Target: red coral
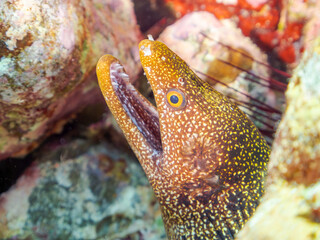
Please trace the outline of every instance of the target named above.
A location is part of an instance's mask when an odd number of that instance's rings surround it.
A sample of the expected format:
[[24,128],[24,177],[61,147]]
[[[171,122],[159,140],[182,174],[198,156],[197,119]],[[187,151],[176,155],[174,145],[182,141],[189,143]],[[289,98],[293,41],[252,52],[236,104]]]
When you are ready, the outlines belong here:
[[208,11],[214,14],[218,19],[231,18],[235,21],[238,26],[242,31],[244,35],[252,37],[260,47],[266,50],[272,51],[277,54],[281,60],[287,63],[295,63],[297,55],[304,49],[293,44],[301,39],[303,24],[298,22],[287,22],[284,29],[279,29],[278,25],[280,18],[280,14],[283,7],[282,1],[273,0],[257,2],[257,0],[253,5],[247,0],[239,0],[234,4],[224,4],[216,1],[204,0],[187,1],[177,0],[164,0],[170,4],[179,16],[182,16],[191,11],[204,10]]

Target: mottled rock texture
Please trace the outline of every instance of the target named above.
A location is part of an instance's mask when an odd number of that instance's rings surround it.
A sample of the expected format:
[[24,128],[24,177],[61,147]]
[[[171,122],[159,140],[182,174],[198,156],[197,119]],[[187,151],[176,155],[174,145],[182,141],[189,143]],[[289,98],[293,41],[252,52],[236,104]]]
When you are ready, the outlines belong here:
[[261,203],[252,218],[246,223],[245,227],[241,230],[237,236],[236,240],[272,240],[276,239],[287,240],[316,240],[320,238],[319,208],[320,206],[320,182],[311,186],[307,187],[303,185],[294,185],[282,180],[278,180],[268,187],[265,195]]
[[161,219],[159,207],[154,197],[152,190],[140,165],[134,157],[119,150],[115,150],[115,146],[111,145],[106,142],[94,143],[88,140],[76,139],[62,145],[49,144],[37,153],[37,159],[18,181],[16,185],[0,196],[0,239],[106,239],[110,240],[127,238],[134,239],[148,239],[152,240],[165,239],[163,224]]
[[139,71],[135,61],[136,51],[140,36],[136,23],[131,0],[96,0],[92,1],[86,0],[19,0],[15,1],[3,0],[0,5],[0,160],[12,156],[22,156],[34,149],[41,141],[49,135],[60,130],[64,123],[84,106],[101,98],[94,73],[95,65],[100,56],[107,53],[115,55],[124,63],[129,74],[134,78]]
[[264,197],[256,212],[238,236],[238,239],[250,240],[257,239],[262,239],[266,240],[277,239],[287,240],[291,239],[304,240],[309,240],[320,239],[320,121],[320,79],[319,75],[320,69],[320,39],[319,36],[314,39],[313,46],[306,50],[299,66],[295,69],[293,77],[291,79],[286,93],[287,105],[284,115],[279,125],[275,139],[272,148],[269,167],[268,186]]
[[318,37],[314,42],[315,46],[305,52],[304,57],[299,66],[295,69],[295,73],[290,82],[286,93],[287,103],[285,114],[278,128],[271,157],[270,167],[273,173],[278,175],[290,182],[308,185],[316,183],[320,180],[320,89],[320,38]]

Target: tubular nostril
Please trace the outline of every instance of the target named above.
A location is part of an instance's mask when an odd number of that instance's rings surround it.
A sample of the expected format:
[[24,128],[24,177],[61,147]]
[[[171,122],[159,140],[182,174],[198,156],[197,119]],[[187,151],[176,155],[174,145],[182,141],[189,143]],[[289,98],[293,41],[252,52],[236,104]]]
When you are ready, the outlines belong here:
[[154,39],[152,35],[150,34],[148,34],[148,38],[150,41],[154,41]]

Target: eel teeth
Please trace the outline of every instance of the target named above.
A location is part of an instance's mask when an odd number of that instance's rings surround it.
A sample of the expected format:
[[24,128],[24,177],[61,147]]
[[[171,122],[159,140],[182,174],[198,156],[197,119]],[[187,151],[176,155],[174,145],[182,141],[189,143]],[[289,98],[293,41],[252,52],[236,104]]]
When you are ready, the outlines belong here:
[[123,69],[124,68],[121,64],[117,63],[115,63],[115,70],[118,71]]
[[122,72],[118,74],[121,76],[119,77],[125,78],[129,78],[129,77],[126,73]]

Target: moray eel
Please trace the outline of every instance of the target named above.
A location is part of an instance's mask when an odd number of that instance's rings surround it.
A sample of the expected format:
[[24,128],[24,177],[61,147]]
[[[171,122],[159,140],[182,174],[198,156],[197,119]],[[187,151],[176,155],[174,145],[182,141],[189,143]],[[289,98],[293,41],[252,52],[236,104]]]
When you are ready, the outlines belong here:
[[161,42],[146,39],[139,43],[140,60],[155,97],[156,108],[140,94],[129,82],[129,78],[120,62],[111,55],[106,55],[100,58],[97,65],[97,74],[100,88],[108,106],[141,164],[160,204],[163,219],[168,239],[234,239],[235,235],[254,212],[264,191],[264,182],[270,151],[269,147],[255,126],[241,110],[231,101],[197,76],[184,61]]

